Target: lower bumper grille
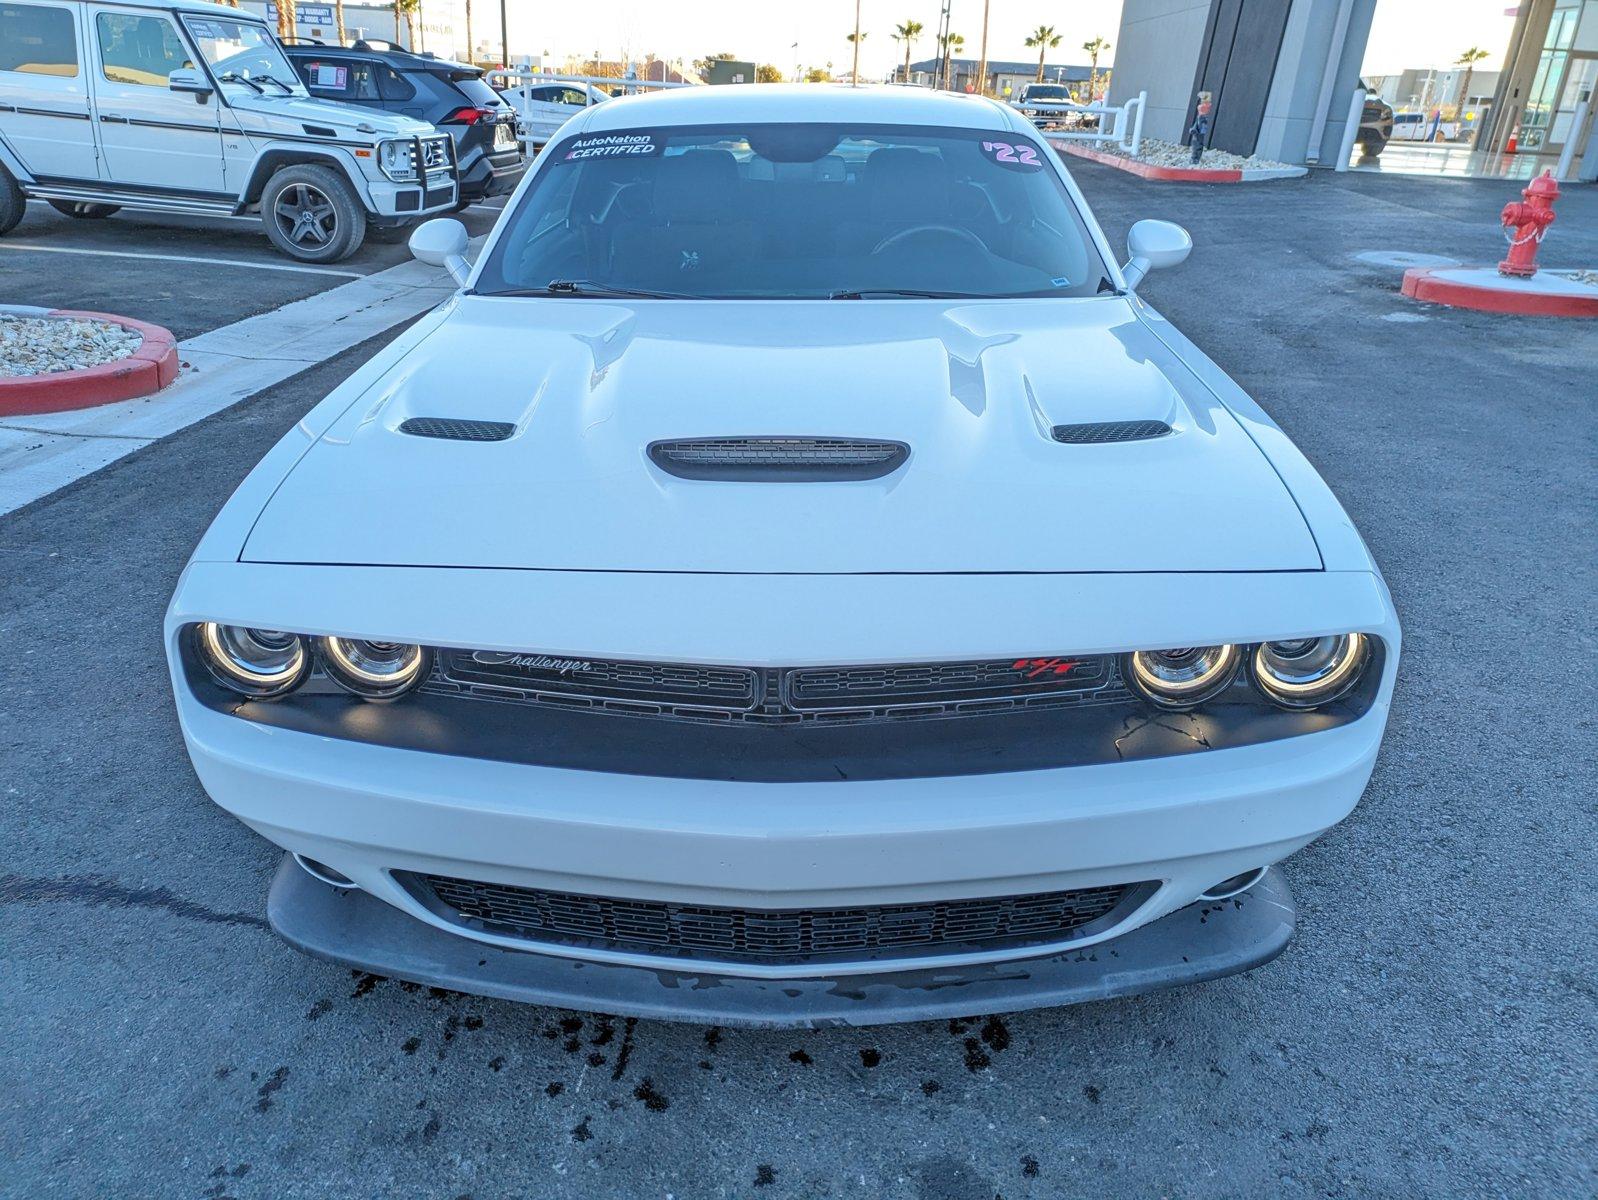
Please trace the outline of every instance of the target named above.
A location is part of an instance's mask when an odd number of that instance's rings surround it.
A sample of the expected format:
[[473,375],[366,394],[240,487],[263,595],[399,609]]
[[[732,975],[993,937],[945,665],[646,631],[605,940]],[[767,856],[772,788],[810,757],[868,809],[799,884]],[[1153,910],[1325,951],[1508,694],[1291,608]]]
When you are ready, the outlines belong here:
[[441,916],[473,929],[548,944],[689,959],[774,964],[930,956],[1058,943],[1086,936],[1115,922],[1149,893],[1150,884],[1124,884],[1017,896],[855,907],[759,910],[589,896],[433,875],[401,875],[414,894]]

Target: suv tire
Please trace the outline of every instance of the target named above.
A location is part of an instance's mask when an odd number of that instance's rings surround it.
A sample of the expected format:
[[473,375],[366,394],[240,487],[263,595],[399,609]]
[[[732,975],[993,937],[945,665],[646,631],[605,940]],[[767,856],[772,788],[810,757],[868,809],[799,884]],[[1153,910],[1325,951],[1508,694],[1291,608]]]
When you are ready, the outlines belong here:
[[48,204],[57,211],[70,217],[82,219],[103,219],[119,211],[121,206],[100,203],[51,199]]
[[277,248],[291,258],[310,263],[332,263],[347,257],[361,246],[367,231],[366,212],[344,176],[336,170],[316,164],[297,164],[280,169],[269,178],[260,201],[261,218],[268,237]]
[[22,220],[26,210],[24,193],[16,181],[4,166],[0,164],[0,235],[6,234]]
[[1388,139],[1383,137],[1379,134],[1361,136],[1358,143],[1365,157],[1375,157],[1380,155],[1387,145]]

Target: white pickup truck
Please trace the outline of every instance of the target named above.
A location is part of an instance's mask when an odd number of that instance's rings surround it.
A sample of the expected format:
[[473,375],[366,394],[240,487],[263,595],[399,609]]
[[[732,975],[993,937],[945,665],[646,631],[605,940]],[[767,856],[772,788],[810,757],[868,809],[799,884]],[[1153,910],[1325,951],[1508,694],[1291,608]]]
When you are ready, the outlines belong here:
[[21,221],[27,197],[41,198],[73,217],[99,219],[125,208],[214,215],[260,214],[267,237],[286,255],[305,262],[331,263],[354,253],[369,232],[397,234],[420,218],[455,207],[457,178],[451,138],[409,117],[311,99],[267,25],[240,9],[183,0],[3,0],[0,4],[0,236]]

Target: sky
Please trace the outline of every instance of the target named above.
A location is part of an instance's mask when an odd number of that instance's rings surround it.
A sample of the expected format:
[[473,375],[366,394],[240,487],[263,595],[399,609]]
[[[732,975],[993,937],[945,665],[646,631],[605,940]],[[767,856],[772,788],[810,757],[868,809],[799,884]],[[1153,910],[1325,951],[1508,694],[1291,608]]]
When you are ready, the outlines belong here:
[[[803,0],[793,4],[768,0],[581,0],[556,4],[543,0],[507,0],[512,55],[549,53],[557,65],[569,55],[610,60],[641,59],[651,52],[672,61],[726,52],[791,73],[796,63],[848,71],[852,50],[845,37],[854,27],[854,0]],[[1492,54],[1478,69],[1497,69],[1512,26],[1513,0],[1379,0],[1364,66],[1366,74],[1392,74],[1406,67],[1449,66],[1470,45],[1478,45]],[[1038,24],[1052,24],[1063,39],[1058,49],[1049,51],[1049,62],[1087,63],[1081,44],[1099,35],[1113,44],[1100,65],[1112,64],[1122,0],[990,0],[989,59],[1035,60],[1036,51],[1025,48],[1024,40]],[[913,47],[914,59],[931,58],[940,0],[861,0],[861,76],[878,79],[903,60],[904,44],[892,40],[893,27],[907,20],[920,20],[926,30]],[[951,28],[966,37],[966,57],[977,58],[983,0],[951,0]],[[498,42],[498,0],[474,0],[474,32],[479,40]],[[430,22],[453,8],[456,30],[464,30],[464,0],[422,0]]]

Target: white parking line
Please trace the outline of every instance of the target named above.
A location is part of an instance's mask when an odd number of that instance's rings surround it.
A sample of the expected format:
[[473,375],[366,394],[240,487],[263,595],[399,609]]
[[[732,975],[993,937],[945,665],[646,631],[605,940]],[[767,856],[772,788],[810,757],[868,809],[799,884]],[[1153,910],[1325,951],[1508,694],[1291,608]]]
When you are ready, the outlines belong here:
[[[8,513],[101,468],[138,449],[223,410],[430,309],[453,294],[455,285],[442,270],[411,261],[355,280],[279,308],[191,338],[178,345],[181,375],[170,387],[152,396],[84,410],[0,420],[0,514]],[[473,239],[474,253],[484,239]]]
[[55,246],[15,240],[0,241],[0,249],[20,251],[124,258],[172,262],[181,262],[313,274],[355,279],[368,277],[361,272],[289,264],[169,254],[161,254]]

